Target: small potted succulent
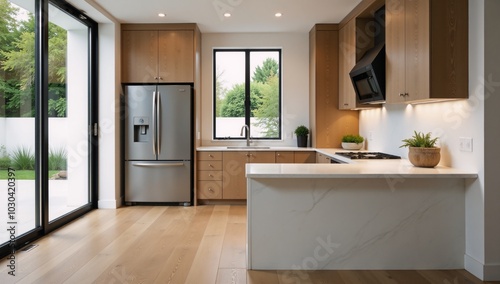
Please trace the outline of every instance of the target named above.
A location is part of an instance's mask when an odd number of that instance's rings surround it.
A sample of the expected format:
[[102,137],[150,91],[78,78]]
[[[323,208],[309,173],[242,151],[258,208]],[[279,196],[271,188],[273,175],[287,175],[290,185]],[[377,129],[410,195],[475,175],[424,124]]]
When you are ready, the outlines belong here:
[[440,148],[436,146],[437,138],[431,138],[431,133],[424,134],[416,131],[414,131],[414,135],[410,138],[402,140],[404,144],[399,147],[409,147],[409,152],[408,157],[410,161],[414,166],[419,167],[427,167],[431,168],[436,166],[440,160]]
[[342,148],[348,150],[360,150],[363,146],[364,139],[363,137],[359,135],[354,135],[350,134],[348,135],[344,135],[342,138]]
[[297,143],[298,147],[307,147],[307,143],[308,139],[309,129],[303,125],[301,125],[297,127],[294,132],[296,134],[297,138]]

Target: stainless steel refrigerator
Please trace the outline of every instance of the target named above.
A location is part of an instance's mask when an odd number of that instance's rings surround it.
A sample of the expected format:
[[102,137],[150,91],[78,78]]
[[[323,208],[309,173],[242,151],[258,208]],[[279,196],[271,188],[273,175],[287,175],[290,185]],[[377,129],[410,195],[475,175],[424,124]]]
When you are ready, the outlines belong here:
[[193,128],[192,107],[193,93],[191,85],[124,85],[125,117],[124,121],[125,133],[125,163],[124,167],[125,175],[125,203],[129,204],[146,202],[151,203],[179,203],[179,205],[191,205],[193,196],[192,167],[193,147],[192,136]]

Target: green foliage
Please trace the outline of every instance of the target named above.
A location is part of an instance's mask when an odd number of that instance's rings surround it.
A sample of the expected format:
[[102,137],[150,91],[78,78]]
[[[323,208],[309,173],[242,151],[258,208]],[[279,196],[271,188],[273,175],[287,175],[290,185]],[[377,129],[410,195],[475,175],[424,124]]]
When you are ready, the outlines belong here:
[[264,137],[278,137],[279,135],[280,124],[279,109],[279,80],[277,76],[271,76],[265,84],[259,84],[260,88],[261,98],[260,103],[260,107],[254,111],[254,114],[257,119],[257,121],[254,125],[258,126],[265,130],[263,134]]
[[[244,83],[240,84],[234,85],[232,89],[228,91],[223,101],[220,109],[220,113],[222,117],[245,117],[245,87]],[[250,96],[250,104],[251,116],[253,116],[255,110],[260,106],[261,90],[261,85],[258,83],[253,83],[252,81],[250,89],[251,89]]]
[[[279,73],[277,61],[270,57],[263,61],[262,66],[257,66],[254,72],[250,86],[250,117],[256,118],[256,122],[252,124],[263,129],[263,137],[278,137],[280,128],[279,105]],[[216,117],[245,117],[245,84],[243,83],[234,85],[229,91],[222,87],[221,76],[223,72],[217,71],[216,77],[215,98],[216,105],[215,110]]]
[[410,138],[401,141],[405,143],[399,147],[401,148],[404,147],[414,147],[429,148],[433,148],[437,147],[435,145],[438,139],[437,137],[435,138],[431,138],[431,133],[424,134],[420,132],[414,131],[414,135]]
[[361,136],[357,135],[346,135],[342,137],[342,142],[347,143],[354,143],[358,144],[363,142],[364,140],[365,139]]
[[35,164],[35,157],[33,153],[32,154],[31,149],[22,147],[18,148],[13,152],[12,157],[12,167],[17,170],[34,170]]
[[67,153],[65,149],[63,148],[62,148],[54,150],[52,148],[49,152],[49,170],[66,170],[67,166]]
[[266,58],[262,64],[262,68],[261,66],[257,66],[254,72],[252,79],[253,81],[262,83],[266,84],[268,82],[269,78],[274,76],[278,76],[278,70],[279,68],[278,63],[275,59],[271,58]]
[[9,168],[11,164],[11,160],[6,150],[6,149],[5,145],[1,145],[0,148],[0,170],[5,170]]
[[[35,96],[34,92],[35,56],[35,23],[33,14],[29,14],[27,20],[17,20],[18,9],[6,0],[0,0],[0,69],[4,72],[0,72],[0,101],[6,103],[0,105],[0,115],[8,117],[31,117],[35,115],[34,106]],[[66,116],[66,104],[65,97],[67,37],[67,30],[49,22],[49,67],[48,71],[49,83],[49,116]],[[60,94],[52,98],[52,93]],[[55,83],[58,89],[52,90]],[[62,93],[60,88],[65,89]]]
[[302,136],[307,136],[309,133],[309,129],[303,125],[301,125],[297,127],[294,132],[295,133],[297,137]]

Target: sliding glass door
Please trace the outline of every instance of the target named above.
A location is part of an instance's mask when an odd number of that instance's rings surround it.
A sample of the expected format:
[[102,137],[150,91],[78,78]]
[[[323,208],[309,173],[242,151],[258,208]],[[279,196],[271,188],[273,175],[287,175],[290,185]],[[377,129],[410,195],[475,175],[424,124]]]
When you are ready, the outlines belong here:
[[88,159],[89,149],[89,109],[88,105],[89,83],[88,73],[89,49],[88,27],[49,3],[49,15],[48,68],[49,72],[48,93],[49,128],[49,158],[48,162],[49,176],[49,222],[90,203],[89,180],[89,163]]
[[16,230],[0,230],[0,256],[12,251],[12,239],[18,247],[74,219],[95,207],[96,176],[97,138],[91,130],[97,121],[94,102],[96,97],[96,44],[97,24],[64,1],[30,0],[0,0],[0,213],[0,224]]
[[[34,1],[28,2],[21,6],[6,0],[0,0],[0,213],[0,244],[9,241],[12,234],[19,236],[41,227],[39,199],[39,190],[35,185],[35,115],[36,111],[35,102],[35,90],[34,85],[35,79],[34,68],[35,64],[34,27]],[[6,230],[11,227],[15,230]]]

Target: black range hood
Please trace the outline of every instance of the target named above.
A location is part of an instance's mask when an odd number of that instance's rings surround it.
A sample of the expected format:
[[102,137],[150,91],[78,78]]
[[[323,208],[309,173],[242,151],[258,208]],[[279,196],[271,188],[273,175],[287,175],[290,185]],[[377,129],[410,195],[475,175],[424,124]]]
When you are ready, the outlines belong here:
[[385,47],[385,7],[383,7],[374,13],[374,18],[373,25],[375,33],[374,40],[374,47],[368,50],[360,60],[356,64],[349,74],[355,90],[358,102],[362,104],[371,104],[384,103],[385,101],[386,64]]
[[382,42],[373,48],[367,51],[358,63],[354,67],[350,73],[351,81],[356,92],[357,98],[360,103],[385,103],[385,83],[386,79],[385,72],[385,62],[386,58],[385,53],[385,43]]

